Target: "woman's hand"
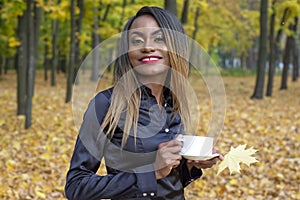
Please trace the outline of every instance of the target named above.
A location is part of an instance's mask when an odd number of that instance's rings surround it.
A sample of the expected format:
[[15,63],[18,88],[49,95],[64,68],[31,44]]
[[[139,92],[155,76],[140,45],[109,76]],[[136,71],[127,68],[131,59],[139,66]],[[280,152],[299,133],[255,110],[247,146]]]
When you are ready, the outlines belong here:
[[[189,170],[191,170],[192,167],[195,167],[199,169],[205,169],[210,168],[218,162],[216,161],[222,160],[225,158],[221,155],[220,155],[216,157],[208,160],[200,161],[202,160],[197,161],[193,160],[187,160],[187,165]],[[213,149],[212,153],[217,153],[220,151],[217,149]]]
[[172,169],[172,168],[176,168],[180,163],[180,161],[182,158],[180,154],[179,154],[181,150],[182,146],[182,144],[180,141],[182,137],[182,135],[180,135],[175,139],[167,142],[161,143],[158,145],[158,149],[156,157],[156,160],[154,164],[155,166],[156,179],[160,179],[165,177],[168,176]]

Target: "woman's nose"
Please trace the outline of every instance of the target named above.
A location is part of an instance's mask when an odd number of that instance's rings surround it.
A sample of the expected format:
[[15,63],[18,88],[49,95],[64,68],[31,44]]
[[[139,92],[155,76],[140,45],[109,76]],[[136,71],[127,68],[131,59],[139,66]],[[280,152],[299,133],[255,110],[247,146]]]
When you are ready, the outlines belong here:
[[149,52],[154,52],[155,50],[155,48],[152,43],[147,41],[146,43],[145,41],[143,48],[142,47],[142,52],[148,53]]

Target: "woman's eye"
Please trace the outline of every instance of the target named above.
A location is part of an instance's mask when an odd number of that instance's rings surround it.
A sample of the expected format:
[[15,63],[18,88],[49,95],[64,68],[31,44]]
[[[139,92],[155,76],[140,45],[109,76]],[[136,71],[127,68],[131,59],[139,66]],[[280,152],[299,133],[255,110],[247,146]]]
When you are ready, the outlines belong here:
[[158,36],[160,37],[157,37],[153,40],[156,42],[165,42],[165,38],[162,36]]
[[131,38],[131,43],[137,45],[138,44],[142,44],[143,42],[143,40],[142,39],[134,38],[132,40]]

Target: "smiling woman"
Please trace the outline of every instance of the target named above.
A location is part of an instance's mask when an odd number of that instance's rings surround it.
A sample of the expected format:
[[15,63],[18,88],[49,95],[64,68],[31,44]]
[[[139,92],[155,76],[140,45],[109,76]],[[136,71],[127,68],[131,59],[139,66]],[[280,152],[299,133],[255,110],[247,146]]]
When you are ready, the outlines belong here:
[[[169,57],[163,33],[156,21],[155,18],[150,15],[144,15],[139,17],[133,22],[129,31],[129,50],[128,54],[131,64],[133,68],[136,73],[138,79],[144,84],[148,83],[148,88],[150,83],[160,83],[160,86],[158,85],[154,86],[162,88],[162,87],[166,78],[170,63],[169,62]],[[161,90],[155,95],[157,101],[160,101]],[[151,80],[155,77],[155,81]],[[152,91],[154,89],[152,85]]]
[[[182,147],[182,135],[190,128],[190,113],[187,101],[188,95],[185,84],[188,73],[188,41],[183,28],[181,24],[175,16],[163,9],[155,7],[143,7],[126,24],[119,43],[120,56],[115,60],[114,77],[115,82],[113,87],[98,93],[90,103],[86,112],[81,126],[68,173],[65,190],[68,199],[86,199],[93,200],[105,198],[126,200],[131,199],[165,199],[180,200],[184,199],[184,188],[203,174],[201,168],[212,167],[220,157],[201,162],[197,162],[184,159],[180,154]],[[103,157],[107,170],[107,174],[101,176],[96,174]]]

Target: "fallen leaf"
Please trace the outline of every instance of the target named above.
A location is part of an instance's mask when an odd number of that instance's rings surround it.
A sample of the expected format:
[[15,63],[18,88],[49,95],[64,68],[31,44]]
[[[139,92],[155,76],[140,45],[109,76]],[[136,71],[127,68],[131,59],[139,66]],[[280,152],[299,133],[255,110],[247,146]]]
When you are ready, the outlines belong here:
[[219,166],[217,174],[218,176],[227,166],[231,174],[234,172],[240,173],[240,163],[243,163],[249,166],[252,163],[258,162],[255,157],[251,156],[258,150],[253,149],[252,147],[246,150],[245,151],[246,144],[242,145],[239,145],[237,148],[231,147],[230,151],[224,156],[224,160],[219,164]]

